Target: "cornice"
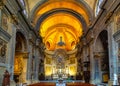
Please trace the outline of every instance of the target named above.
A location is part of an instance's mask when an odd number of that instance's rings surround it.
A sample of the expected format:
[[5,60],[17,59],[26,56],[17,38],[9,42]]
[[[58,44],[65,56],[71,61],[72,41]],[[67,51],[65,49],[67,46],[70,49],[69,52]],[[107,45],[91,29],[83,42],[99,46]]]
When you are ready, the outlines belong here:
[[5,31],[0,27],[0,38],[2,36],[8,43],[9,39],[10,41],[11,35]]

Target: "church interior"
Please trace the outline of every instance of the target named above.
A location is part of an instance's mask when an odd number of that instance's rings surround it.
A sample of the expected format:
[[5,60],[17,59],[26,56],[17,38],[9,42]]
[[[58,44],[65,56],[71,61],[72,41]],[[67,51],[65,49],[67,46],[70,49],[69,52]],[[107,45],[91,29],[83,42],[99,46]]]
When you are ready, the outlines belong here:
[[[50,82],[55,83],[60,79],[64,80],[67,86],[85,86],[83,85],[70,85],[72,82],[77,83],[88,83],[95,86],[120,86],[120,0],[0,0],[0,86],[44,86],[42,85],[31,85],[33,84],[42,82],[46,83]],[[54,85],[44,85],[46,86],[56,86]]]

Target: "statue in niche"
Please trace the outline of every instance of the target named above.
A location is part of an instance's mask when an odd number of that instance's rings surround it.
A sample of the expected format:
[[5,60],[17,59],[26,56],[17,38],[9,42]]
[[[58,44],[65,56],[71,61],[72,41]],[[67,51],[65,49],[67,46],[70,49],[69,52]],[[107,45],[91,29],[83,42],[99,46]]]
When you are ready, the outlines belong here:
[[10,75],[8,71],[6,70],[4,74],[3,83],[2,81],[2,86],[10,86]]

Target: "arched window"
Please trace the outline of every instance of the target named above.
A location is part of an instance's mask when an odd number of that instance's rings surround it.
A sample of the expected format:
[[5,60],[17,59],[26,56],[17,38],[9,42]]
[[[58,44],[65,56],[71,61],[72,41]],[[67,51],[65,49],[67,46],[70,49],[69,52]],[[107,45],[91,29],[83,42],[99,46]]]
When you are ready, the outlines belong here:
[[24,0],[19,0],[22,5],[25,6],[25,4]]
[[26,5],[24,0],[19,0],[21,5],[22,5],[23,9],[23,13],[27,18],[28,15],[26,9]]
[[101,4],[102,4],[104,0],[97,0],[96,5],[95,11],[95,15],[96,17],[99,13],[101,9]]

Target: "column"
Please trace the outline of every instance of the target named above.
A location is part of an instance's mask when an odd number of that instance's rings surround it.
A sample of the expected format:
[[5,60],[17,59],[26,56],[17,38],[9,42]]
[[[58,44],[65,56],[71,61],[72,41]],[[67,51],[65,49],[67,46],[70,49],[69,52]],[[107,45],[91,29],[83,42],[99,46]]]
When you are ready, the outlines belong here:
[[28,58],[27,71],[27,77],[28,83],[30,83],[32,70],[31,68],[32,58],[32,44],[29,40],[28,46],[29,44],[28,49],[29,53]]
[[113,22],[109,24],[111,25],[108,26],[108,38],[109,52],[109,61],[110,73],[110,77],[109,84],[112,85],[117,85],[118,84],[117,79],[117,61],[118,55],[117,57],[118,53],[118,46],[113,37],[114,27],[114,23]]
[[34,70],[35,74],[35,78],[34,79],[38,81],[38,77],[39,67],[40,60],[39,53],[39,48],[36,48],[36,52],[35,65],[35,72]]
[[90,67],[91,71],[90,69],[91,74],[90,72],[91,77],[90,82],[93,84],[95,84],[94,78],[95,76],[94,77],[95,73],[94,62],[94,57],[93,53],[94,49],[93,51],[94,47],[93,49],[94,46],[93,43],[90,43]]

